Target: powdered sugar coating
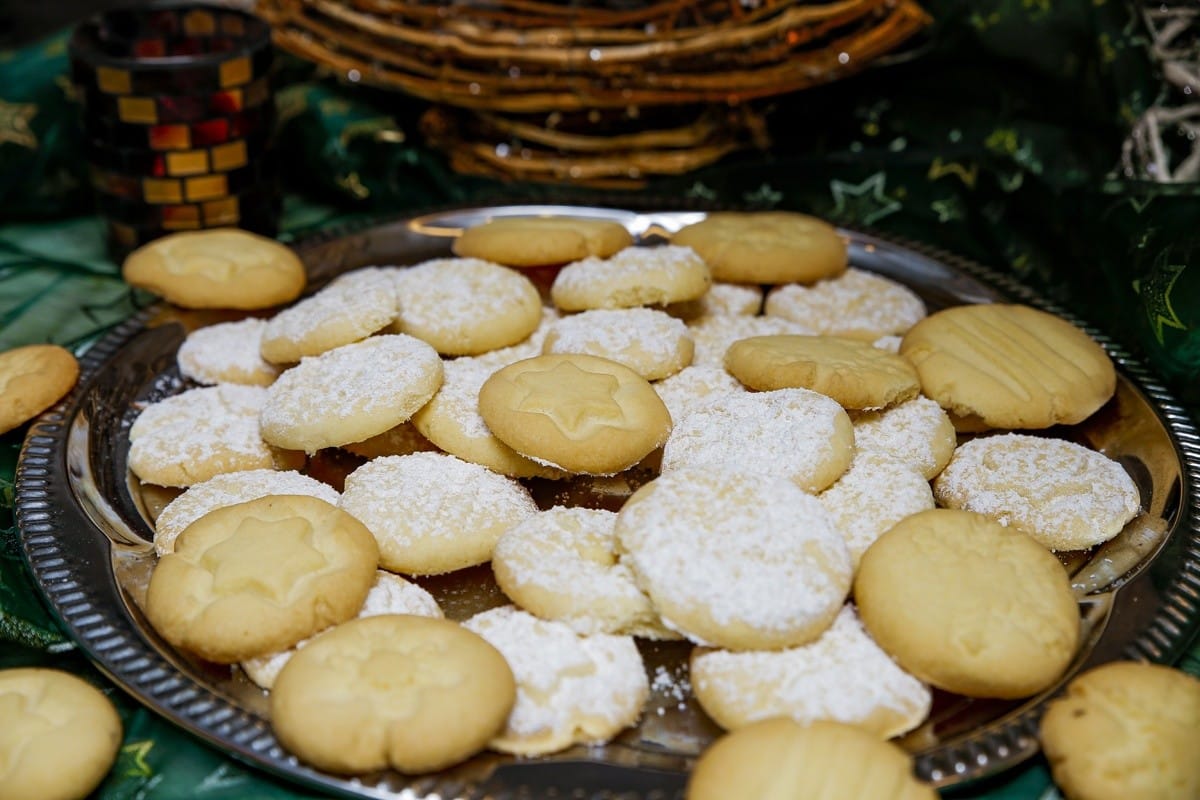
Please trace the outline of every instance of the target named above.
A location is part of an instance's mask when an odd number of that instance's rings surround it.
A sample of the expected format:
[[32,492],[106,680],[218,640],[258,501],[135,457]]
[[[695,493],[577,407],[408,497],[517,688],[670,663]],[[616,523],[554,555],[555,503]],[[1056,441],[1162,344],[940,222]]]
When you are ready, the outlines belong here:
[[189,333],[177,352],[177,361],[181,375],[202,384],[232,383],[248,385],[269,386],[280,373],[280,368],[263,360],[260,351],[260,341],[267,324],[265,320],[251,317],[239,321],[220,323],[197,329]]
[[776,286],[767,294],[764,314],[800,322],[811,327],[815,333],[850,337],[872,342],[884,336],[902,334],[926,316],[925,306],[919,296],[903,284],[865,270],[850,267],[839,276],[820,281],[813,285],[787,284]]
[[692,405],[706,398],[710,395],[727,392],[742,393],[749,391],[722,367],[710,365],[691,365],[676,374],[652,384],[669,411],[673,421],[677,423],[687,415]]
[[360,340],[388,326],[395,317],[397,308],[392,276],[394,269],[372,267],[345,273],[313,295],[280,312],[268,322],[261,339],[261,353],[264,359],[273,363],[285,364],[299,361],[302,357],[318,355],[328,350]]
[[829,625],[845,600],[851,582],[851,562],[844,540],[820,502],[783,478],[760,473],[692,468],[666,473],[637,491],[617,514],[616,532],[624,557],[665,623],[698,643],[737,649],[765,649],[799,645],[815,638]]
[[858,450],[879,452],[911,464],[928,480],[934,478],[950,460],[956,445],[956,435],[953,424],[944,409],[936,402],[924,396],[920,396],[882,411],[856,412],[851,415],[855,436],[855,445]]
[[795,388],[763,392],[719,393],[695,402],[687,415],[677,422],[665,445],[662,464],[662,473],[696,467],[719,471],[751,472],[770,477],[785,476],[807,491],[819,492],[834,482],[849,466],[854,450],[853,430],[848,416],[838,403],[828,397],[806,389]]
[[1019,434],[1004,434],[977,438],[960,446],[934,483],[934,493],[939,503],[946,507],[976,512],[1021,530],[1050,550],[1083,550],[1115,537],[1138,512],[1141,505],[1136,485],[1118,462],[1086,447],[1065,440]]
[[359,467],[346,478],[339,506],[364,523],[376,538],[380,548],[380,565],[387,570],[408,574],[438,574],[488,562],[496,542],[503,532],[538,510],[527,489],[514,480],[447,454],[427,452],[401,456],[378,458]]
[[690,675],[694,692],[704,710],[726,729],[737,729],[758,720],[785,715],[804,725],[821,719],[859,725],[885,738],[901,735],[922,722],[930,711],[932,696],[929,687],[899,667],[865,631],[852,605],[845,605],[838,614],[831,627],[812,643],[779,651],[754,651],[698,650],[692,655]]
[[714,282],[707,293],[697,300],[701,317],[719,315],[756,316],[762,308],[764,297],[763,290],[759,286],[719,282]]
[[558,273],[551,288],[551,299],[560,310],[579,311],[590,309],[611,309],[668,304],[697,299],[705,293],[711,284],[711,274],[707,265],[691,248],[674,245],[655,247],[627,247],[607,259],[592,257],[569,264]]
[[527,338],[516,344],[482,353],[471,357],[475,360],[492,364],[497,369],[512,363],[539,355],[543,352],[543,347],[546,336],[553,325],[561,318],[561,314],[554,307],[547,305],[543,305],[541,318],[537,328]]
[[603,743],[637,721],[650,690],[643,662],[632,637],[603,634],[580,635],[561,622],[545,621],[509,605],[480,613],[463,623],[464,627],[480,635],[501,652],[510,667],[517,682],[517,699],[504,730],[488,744],[495,750],[526,755],[556,752],[576,743]]
[[155,522],[154,544],[156,552],[160,557],[174,551],[174,541],[188,525],[213,510],[271,495],[309,495],[337,506],[340,494],[329,485],[295,471],[279,471],[268,469],[255,469],[222,474],[193,485],[163,508]]
[[433,348],[416,338],[404,335],[381,335],[333,349],[319,356],[305,359],[282,375],[267,391],[261,419],[263,437],[272,443],[312,453],[319,449],[361,441],[390,429],[407,420],[433,396],[442,381],[442,362]]
[[546,337],[543,353],[582,353],[607,358],[627,366],[648,380],[657,380],[675,374],[691,362],[694,345],[683,322],[662,311],[647,308],[609,309],[589,310],[562,318],[552,327]]
[[756,336],[788,334],[815,334],[815,330],[806,325],[777,317],[720,315],[703,317],[687,324],[694,343],[693,365],[723,366],[725,354],[731,344],[739,340]]

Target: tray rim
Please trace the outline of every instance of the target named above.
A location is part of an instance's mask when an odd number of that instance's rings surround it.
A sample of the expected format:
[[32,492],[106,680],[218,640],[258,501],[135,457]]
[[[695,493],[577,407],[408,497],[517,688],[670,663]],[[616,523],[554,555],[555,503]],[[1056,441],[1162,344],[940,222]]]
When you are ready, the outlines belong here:
[[[142,705],[241,762],[303,785],[354,797],[421,798],[433,795],[471,800],[509,796],[485,785],[418,777],[386,788],[311,770],[281,748],[266,722],[173,669],[128,619],[108,559],[86,566],[58,540],[53,491],[58,480],[65,484],[65,442],[85,388],[161,309],[158,303],[124,320],[90,347],[80,358],[81,377],[75,391],[31,424],[17,463],[14,509],[23,556],[44,599],[91,662]],[[1161,610],[1124,650],[1123,657],[1161,663],[1177,659],[1200,629],[1200,436],[1190,416],[1142,362],[1100,330],[1008,275],[936,247],[860,228],[842,228],[841,232],[866,242],[915,254],[972,277],[1009,298],[1055,313],[1084,329],[1103,346],[1159,418],[1180,458],[1182,490],[1176,536],[1186,536],[1181,548],[1186,557],[1164,592]],[[999,722],[979,735],[957,744],[947,744],[916,757],[916,768],[936,785],[974,781],[1016,766],[1035,753],[1041,707]],[[637,214],[632,208],[588,205],[517,204],[493,206],[454,206],[433,211],[363,218],[294,240],[291,245],[301,256],[327,243],[380,228],[443,215],[536,209],[538,213],[598,210]],[[663,214],[721,210],[679,202],[658,212]],[[89,533],[108,555],[108,538],[93,525]],[[99,583],[80,580],[83,571],[106,573]],[[88,598],[103,590],[108,608]],[[81,509],[74,509],[80,520],[88,521]],[[973,766],[964,777],[964,764]]]

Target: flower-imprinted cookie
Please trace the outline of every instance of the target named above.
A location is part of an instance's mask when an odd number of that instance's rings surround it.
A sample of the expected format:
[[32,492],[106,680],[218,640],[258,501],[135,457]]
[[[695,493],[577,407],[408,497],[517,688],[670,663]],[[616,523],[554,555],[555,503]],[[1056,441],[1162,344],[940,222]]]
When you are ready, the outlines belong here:
[[633,244],[633,237],[625,227],[613,221],[593,218],[547,216],[543,217],[502,217],[468,228],[453,242],[452,249],[457,256],[482,259],[513,267],[534,267],[564,264],[590,257],[606,258]]
[[788,211],[711,213],[703,220],[683,228],[672,237],[672,244],[693,247],[711,268],[714,279],[735,283],[778,284],[791,282],[808,283],[841,274],[847,267],[847,244],[831,225],[815,217]]

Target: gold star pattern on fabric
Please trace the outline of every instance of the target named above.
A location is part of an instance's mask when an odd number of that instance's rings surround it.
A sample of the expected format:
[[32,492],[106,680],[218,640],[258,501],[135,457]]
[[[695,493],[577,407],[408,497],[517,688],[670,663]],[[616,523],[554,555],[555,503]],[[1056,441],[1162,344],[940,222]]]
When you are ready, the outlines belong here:
[[154,740],[141,740],[128,743],[120,749],[118,759],[118,766],[114,771],[126,777],[139,777],[148,778],[153,776],[154,772],[145,759],[154,745]]
[[233,534],[204,553],[200,563],[213,575],[213,591],[217,594],[226,595],[243,592],[257,594],[275,602],[284,602],[294,586],[306,576],[318,572],[328,564],[326,557],[311,545],[313,526],[306,520],[299,518],[270,521],[251,517],[243,520]]
[[936,180],[944,176],[949,175],[958,177],[964,185],[971,189],[975,188],[978,175],[978,165],[973,163],[968,166],[957,162],[946,163],[939,157],[934,157],[927,174],[927,180]]
[[1186,268],[1186,264],[1156,264],[1148,279],[1133,281],[1133,289],[1141,298],[1153,332],[1159,345],[1164,345],[1164,326],[1186,331],[1187,326],[1178,316],[1172,304],[1171,297],[1174,286]]
[[563,435],[571,439],[587,438],[599,426],[620,424],[626,415],[614,397],[620,383],[616,376],[585,371],[573,363],[561,362],[551,369],[538,372],[526,372],[516,377],[515,382],[526,393],[516,406],[517,411],[543,414],[552,420]]
[[10,103],[0,100],[0,144],[7,142],[31,149],[37,149],[38,141],[30,126],[31,121],[37,113],[37,106],[33,104],[18,104]]

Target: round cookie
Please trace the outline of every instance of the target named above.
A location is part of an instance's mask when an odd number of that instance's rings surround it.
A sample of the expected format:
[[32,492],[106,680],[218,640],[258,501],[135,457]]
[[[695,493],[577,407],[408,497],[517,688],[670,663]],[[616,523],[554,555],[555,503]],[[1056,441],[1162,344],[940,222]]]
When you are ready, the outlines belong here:
[[692,365],[669,377],[652,384],[669,411],[672,419],[677,422],[685,417],[693,404],[703,400],[712,394],[726,392],[743,393],[748,390],[722,367],[706,365]]
[[267,390],[261,387],[222,384],[217,386],[188,390],[147,406],[134,421],[129,432],[128,467],[143,481],[163,486],[187,487],[223,473],[257,469],[287,468],[299,459],[271,447],[260,435],[259,416],[267,397]]
[[786,479],[768,474],[706,469],[682,469],[661,475],[635,492],[617,514],[616,533],[623,555],[665,624],[698,643],[738,650],[791,647],[814,640],[829,626],[844,603],[851,581],[851,563],[844,541],[821,503]]
[[366,459],[371,459],[386,456],[406,455],[417,452],[437,451],[438,447],[423,435],[410,420],[362,441],[349,443],[341,446],[342,449]]
[[436,259],[394,272],[399,309],[393,330],[409,334],[426,341],[443,355],[473,355],[516,344],[532,334],[542,319],[542,303],[537,289],[527,277],[509,268],[477,259]]
[[271,726],[282,744],[303,762],[337,774],[365,774],[390,767],[404,773],[423,773],[448,767],[475,755],[502,726],[516,698],[514,675],[499,652],[485,640],[452,621],[407,615],[388,615],[352,620],[320,635],[295,655],[279,674],[270,698]]
[[177,361],[181,375],[202,384],[232,383],[246,385],[269,386],[281,372],[279,367],[264,360],[261,355],[260,341],[268,323],[264,320],[251,317],[239,321],[220,323],[195,330],[189,333],[177,352]]
[[865,270],[849,267],[843,274],[811,285],[787,284],[774,287],[767,295],[764,307],[765,315],[801,322],[820,334],[846,337],[871,343],[885,336],[903,334],[927,315],[924,303],[912,290],[900,283]]
[[922,395],[913,399],[879,411],[856,412],[851,414],[857,450],[878,452],[907,463],[915,468],[928,480],[933,478],[948,464],[956,446],[956,432],[948,414],[934,401]]
[[1066,571],[1054,556],[1028,536],[981,515],[963,511],[935,509],[906,517],[871,545],[862,558],[853,588],[860,616],[868,632],[904,669],[934,686],[969,696],[1008,699],[1027,697],[1049,687],[1070,663],[1080,636],[1079,610]]
[[447,454],[429,452],[373,459],[346,476],[340,507],[362,521],[379,542],[381,567],[396,572],[418,575],[439,574],[484,563],[490,559],[497,540],[505,530],[538,511],[527,489],[512,479]]
[[307,285],[304,265],[289,248],[273,240],[237,228],[221,228],[171,234],[157,239],[133,251],[123,262],[122,274],[126,282],[154,293],[179,306],[191,308],[263,309],[289,302],[297,298]]
[[614,309],[656,305],[660,306],[698,299],[708,290],[712,280],[709,268],[695,252],[687,248],[670,245],[655,247],[629,247],[606,259],[590,258],[567,265],[557,275],[551,288],[551,299],[556,307],[564,311],[581,311],[591,309]]
[[741,728],[760,720],[784,715],[802,724],[825,720],[856,725],[886,739],[906,733],[921,723],[931,710],[932,695],[928,687],[896,665],[867,634],[851,605],[844,606],[829,629],[809,644],[783,650],[736,652],[698,648],[691,655],[689,675],[695,696],[707,714],[726,730]]
[[[407,614],[442,619],[443,614],[435,599],[424,589],[397,575],[377,569],[374,581],[356,618],[364,618],[392,614]],[[279,652],[242,661],[239,665],[248,678],[263,689],[271,690],[280,672],[297,651],[308,644],[312,639],[305,639],[288,649]]]
[[78,379],[79,369],[77,361],[69,351],[56,345],[29,345],[0,353],[0,433],[5,433],[19,426],[45,411],[69,392]]
[[851,800],[938,800],[936,791],[913,777],[911,759],[905,751],[856,726],[824,721],[802,726],[790,719],[778,718],[757,722],[720,738],[701,755],[688,779],[686,800],[728,800],[732,798],[832,798]]
[[151,576],[144,610],[153,628],[171,644],[218,663],[233,663],[285,649],[329,626],[356,616],[374,579],[380,551],[366,526],[332,504],[309,496],[277,495],[216,509],[193,522],[176,540],[174,552],[160,558]]
[[1065,440],[1018,434],[1005,434],[976,438],[961,445],[933,483],[934,494],[941,506],[984,514],[1002,524],[1020,529],[1045,547],[1057,551],[1086,549],[1114,538],[1140,510],[1139,490],[1121,464],[1089,448]]
[[664,448],[662,466],[663,473],[683,468],[697,467],[721,472],[731,470],[788,478],[808,492],[819,492],[833,483],[849,467],[854,451],[853,429],[848,416],[837,402],[828,397],[806,389],[781,389],[776,391],[714,394],[691,405],[689,413],[677,423]]
[[36,668],[0,669],[0,775],[0,795],[7,800],[75,800],[89,796],[106,776],[115,760],[122,741],[121,721],[111,701],[97,688],[78,677],[59,670]]
[[581,354],[557,355],[539,356],[512,364],[494,373],[481,387],[478,407],[485,422],[498,439],[529,458],[570,472],[594,474],[614,474],[633,465],[664,443],[672,428],[669,413],[650,384],[633,370],[610,360]]
[[705,294],[695,300],[673,304],[666,309],[671,315],[690,322],[711,316],[757,316],[762,309],[764,297],[762,288],[758,286],[719,282],[714,282]]
[[650,690],[642,659],[632,637],[603,634],[580,635],[561,622],[541,620],[510,605],[479,613],[465,622],[464,627],[480,635],[500,651],[512,669],[517,685],[517,698],[504,729],[488,743],[491,749],[527,756],[556,752],[577,743],[597,744],[607,742],[625,728],[636,724]]
[[531,358],[542,354],[544,341],[552,326],[561,318],[561,314],[551,306],[543,304],[541,320],[535,330],[527,338],[516,344],[470,357],[474,361],[490,364],[497,369],[527,358]]
[[814,217],[787,211],[769,212],[719,212],[709,214],[704,220],[685,227],[673,235],[671,243],[693,248],[711,268],[714,279],[735,283],[775,284],[792,282],[807,283],[841,274],[847,267],[847,244],[831,225]]
[[694,345],[683,322],[662,311],[645,308],[603,309],[585,311],[562,318],[552,327],[545,338],[543,352],[547,354],[582,353],[609,359],[625,365],[649,381],[665,378],[678,372],[692,361]]
[[268,321],[260,340],[260,353],[266,361],[278,364],[288,364],[300,361],[304,356],[315,356],[337,347],[359,341],[387,327],[396,317],[397,303],[393,277],[394,269],[364,268],[343,274],[313,295],[278,313]]
[[649,600],[636,584],[628,564],[618,560],[615,533],[616,513],[606,510],[557,506],[527,518],[503,533],[496,545],[491,564],[496,581],[504,593],[520,607],[541,618],[561,621],[580,634],[605,633],[664,638],[672,638],[663,628]]
[[412,423],[421,434],[444,451],[467,461],[482,465],[500,474],[515,478],[530,477],[559,478],[566,476],[562,471],[539,463],[520,454],[494,436],[479,412],[479,393],[483,384],[500,366],[478,357],[463,357],[444,362],[444,381],[435,396],[413,415]]
[[1113,364],[1101,346],[1068,321],[1024,305],[980,304],[947,308],[924,319],[905,334],[900,352],[916,366],[924,394],[935,400],[954,417],[962,418],[976,430],[981,427],[1034,429],[1081,422],[1102,406],[1114,394],[1116,378]]
[[757,316],[718,315],[702,317],[687,324],[694,343],[693,364],[723,367],[725,354],[730,346],[736,341],[750,337],[793,334],[806,335],[815,332],[801,324],[779,318]]
[[260,418],[262,438],[277,446],[313,453],[322,448],[359,442],[384,432],[406,421],[435,394],[443,379],[442,363],[434,349],[422,341],[410,336],[399,334],[377,336],[330,350],[317,357],[306,358],[298,365],[288,370],[267,389]]
[[452,249],[457,256],[482,259],[513,267],[533,267],[562,264],[590,257],[606,258],[634,243],[633,237],[625,227],[613,221],[578,217],[502,217],[467,229],[453,242]]
[[880,409],[917,397],[920,387],[916,371],[904,358],[855,340],[831,336],[780,335],[749,338],[734,342],[725,355],[725,368],[748,387],[760,391],[795,387],[809,389],[833,398],[845,408],[859,410]]
[[1200,737],[1196,736],[1200,712],[1200,680],[1175,668],[1138,662],[1110,662],[1073,678],[1063,695],[1050,702],[1041,721],[1039,736],[1055,782],[1070,800],[1128,800],[1134,798],[1200,798]]
[[191,486],[165,506],[155,520],[154,544],[157,555],[161,557],[174,551],[175,540],[191,523],[215,509],[273,495],[310,495],[333,505],[338,505],[340,494],[330,486],[296,471],[279,471],[267,469],[257,469],[220,474]]

